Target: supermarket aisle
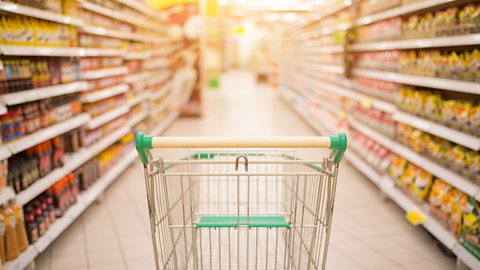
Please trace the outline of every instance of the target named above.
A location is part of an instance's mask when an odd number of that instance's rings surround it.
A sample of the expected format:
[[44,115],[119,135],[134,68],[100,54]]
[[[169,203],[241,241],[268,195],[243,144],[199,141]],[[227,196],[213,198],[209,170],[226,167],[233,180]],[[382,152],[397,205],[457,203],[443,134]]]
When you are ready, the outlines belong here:
[[[364,177],[345,162],[341,167],[329,257],[329,269],[339,270],[344,269],[454,269],[454,260],[444,255],[436,245],[434,240],[422,229],[411,226],[404,218],[404,213],[393,203],[385,203],[380,197],[376,188]],[[37,261],[38,269],[56,270],[60,269],[121,270],[154,269],[148,225],[148,218],[143,180],[143,172],[139,164],[135,162],[107,191],[101,204],[94,205],[63,234]],[[256,87],[253,74],[236,70],[226,75],[222,83],[223,89],[219,91],[209,91],[205,94],[204,117],[200,119],[179,119],[169,129],[165,135],[201,135],[246,136],[315,135],[313,131],[267,87]]]

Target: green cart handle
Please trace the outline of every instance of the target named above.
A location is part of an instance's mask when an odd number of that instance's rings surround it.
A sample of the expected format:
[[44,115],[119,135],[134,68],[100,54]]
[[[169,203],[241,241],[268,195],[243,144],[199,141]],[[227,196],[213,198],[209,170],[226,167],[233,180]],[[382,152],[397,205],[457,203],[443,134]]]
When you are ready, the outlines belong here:
[[329,136],[305,137],[262,137],[258,138],[232,137],[154,137],[146,135],[142,132],[138,132],[136,136],[136,148],[141,160],[144,164],[148,163],[149,154],[149,150],[155,148],[331,148],[333,154],[335,163],[339,164],[347,148],[347,137],[345,133],[340,133],[336,135]]

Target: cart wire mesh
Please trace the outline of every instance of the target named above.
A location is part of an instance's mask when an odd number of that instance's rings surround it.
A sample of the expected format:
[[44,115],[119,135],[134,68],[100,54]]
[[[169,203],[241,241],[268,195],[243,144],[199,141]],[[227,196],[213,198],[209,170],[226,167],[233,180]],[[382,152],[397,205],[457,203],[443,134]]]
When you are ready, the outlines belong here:
[[187,157],[179,160],[164,160],[160,158],[149,161],[144,167],[152,238],[157,269],[310,269],[325,269],[332,218],[338,171],[338,164],[331,155],[320,160],[297,160],[295,150],[233,150],[219,151],[218,149],[201,152],[188,152]]

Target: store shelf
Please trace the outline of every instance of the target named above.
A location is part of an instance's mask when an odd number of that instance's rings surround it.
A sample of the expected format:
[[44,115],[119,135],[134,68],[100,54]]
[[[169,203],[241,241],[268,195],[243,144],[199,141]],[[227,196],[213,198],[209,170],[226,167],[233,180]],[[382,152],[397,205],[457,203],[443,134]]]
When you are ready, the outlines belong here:
[[146,15],[158,21],[162,22],[166,22],[166,18],[162,18],[162,17],[158,10],[153,10],[142,2],[141,2],[134,0],[116,0],[119,2]]
[[124,59],[129,60],[144,60],[149,58],[152,57],[152,53],[149,51],[146,51],[142,52],[130,52],[124,55]]
[[405,113],[401,112],[397,112],[393,114],[393,118],[397,121],[411,126],[429,133],[445,139],[455,143],[469,148],[476,151],[480,150],[480,138],[474,136],[457,130],[452,128],[447,127],[437,123],[424,119]]
[[88,93],[81,98],[82,102],[85,103],[91,103],[104,99],[118,95],[126,92],[129,90],[129,86],[125,84],[121,84],[111,87],[110,87],[100,90],[89,93]]
[[151,24],[139,18],[140,17],[135,17],[130,15],[126,13],[119,12],[115,10],[110,9],[87,1],[83,1],[81,2],[80,3],[82,8],[102,15],[108,17],[131,24],[149,29],[155,29],[157,25]]
[[480,95],[480,85],[478,82],[474,82],[458,80],[446,79],[434,77],[429,77],[413,75],[395,73],[391,72],[380,71],[365,69],[357,69],[359,68],[353,70],[353,74],[356,76],[364,77],[386,81],[418,86],[440,89],[453,91]]
[[34,243],[35,248],[41,253],[64,231],[75,221],[78,217],[112,182],[133,162],[137,155],[135,150],[131,149],[128,153],[121,158],[106,174],[100,177],[92,187],[78,195],[77,202],[72,206],[67,211],[62,218],[60,218],[47,230],[45,235],[38,239],[36,243]]
[[364,106],[370,106],[377,109],[388,113],[392,113],[396,111],[396,106],[390,103],[380,100],[374,98],[354,91],[344,87],[338,86],[325,82],[320,81],[315,79],[309,79],[312,80],[312,86],[315,86],[315,88],[327,91],[333,94],[340,95],[355,100],[359,102]]
[[433,161],[398,143],[351,118],[350,122],[353,127],[375,141],[406,159],[417,166],[434,175],[470,196],[474,197],[479,195],[480,187],[474,183],[439,164]]
[[129,99],[130,103],[130,107],[136,106],[137,105],[147,100],[151,94],[151,92],[142,92],[142,93],[137,95],[132,98]]
[[90,56],[94,57],[105,56],[116,56],[124,54],[124,50],[116,49],[92,48],[59,47],[37,46],[29,46],[7,45],[0,45],[0,53],[4,55],[29,56],[47,56],[70,57],[75,57]]
[[5,45],[0,45],[0,50],[1,54],[6,55],[30,56],[67,56],[65,57],[73,56],[71,57],[79,56],[80,53],[79,48],[61,47],[53,47],[31,46],[27,46]]
[[475,257],[466,249],[461,245],[459,244],[453,249],[453,253],[464,263],[473,270],[478,269],[480,269],[480,260]]
[[88,89],[88,83],[84,81],[77,81],[75,82],[69,83],[52,86],[39,88],[34,89],[25,91],[10,93],[2,95],[2,98],[5,104],[11,106],[52,97],[57,96],[74,93]]
[[170,100],[166,99],[168,100],[164,100],[162,103],[155,107],[150,110],[149,116],[155,117],[156,116],[160,114],[164,111],[171,105]]
[[327,73],[338,74],[343,74],[344,72],[344,67],[342,66],[332,65],[320,64],[316,63],[312,63],[312,61],[307,61],[309,62],[304,62],[300,65],[299,66],[303,68],[307,68],[310,71],[318,71]]
[[115,119],[129,112],[130,106],[128,105],[123,105],[121,106],[116,108],[108,111],[94,118],[90,121],[88,123],[86,126],[89,129],[94,129]]
[[353,151],[351,150],[350,150],[345,153],[345,157],[349,162],[351,164],[365,175],[370,180],[375,184],[378,186],[380,186],[382,180],[382,176],[366,162]]
[[11,153],[9,149],[3,144],[1,144],[0,147],[0,161],[8,158],[11,156]]
[[342,45],[331,45],[327,46],[317,45],[308,45],[310,46],[305,46],[300,48],[300,52],[303,54],[310,54],[308,55],[315,54],[325,54],[336,53],[340,53],[344,52],[344,46]]
[[145,111],[141,113],[132,117],[128,122],[129,126],[133,126],[132,127],[136,125],[142,121],[146,118],[148,117],[148,113]]
[[169,58],[157,58],[159,59],[147,60],[144,64],[144,68],[147,69],[156,69],[167,68],[171,66],[172,64],[172,63]]
[[[96,183],[86,191],[80,193],[77,199],[77,203],[68,209],[62,218],[60,218],[47,230],[46,234],[39,239],[32,245],[30,245],[28,250],[20,255],[17,259],[4,265],[4,269],[9,270],[22,270],[33,261],[38,254],[42,252],[63,232],[77,219],[79,215],[85,211],[105,190],[125,169],[129,167],[132,162],[137,159],[137,152],[133,149],[127,152],[108,172],[98,179]],[[104,150],[131,130],[128,126],[109,135],[97,143],[87,149],[81,150],[85,154],[89,153],[90,158],[84,158],[87,160]],[[160,135],[174,120],[178,116],[179,112],[172,112],[150,133],[153,135]]]
[[128,73],[128,67],[124,66],[120,66],[120,67],[107,68],[101,69],[96,70],[86,71],[82,73],[82,78],[86,80],[90,80],[103,78],[108,77],[123,75],[127,73]]
[[405,49],[415,49],[428,48],[451,47],[459,46],[480,45],[480,34],[468,34],[470,35],[465,35],[442,37],[429,38],[413,39],[405,40],[389,41],[375,42],[355,44],[351,47],[353,51],[371,51],[382,50]]
[[50,21],[64,24],[68,25],[79,26],[83,25],[83,21],[79,19],[54,12],[30,7],[17,4],[9,2],[0,1],[0,10],[21,15],[27,16]]
[[402,191],[395,187],[394,181],[387,176],[384,176],[379,187],[386,194],[398,205],[406,212],[415,211],[420,213],[427,218],[423,226],[427,230],[446,247],[451,250],[452,250],[459,244],[457,239],[434,218],[432,217],[426,212],[421,209],[421,207],[414,202],[406,195]]
[[90,116],[85,113],[72,117],[57,124],[38,130],[38,131],[15,140],[4,144],[11,152],[13,154],[15,154],[32,147],[40,143],[53,138],[57,136],[84,125],[90,120]]
[[130,127],[127,126],[122,128],[118,129],[102,138],[101,140],[86,148],[82,149],[66,158],[64,166],[56,169],[46,176],[40,179],[23,191],[22,191],[16,195],[17,202],[22,205],[24,205],[39,195],[59,180],[82,165],[117,141],[130,131]]
[[78,56],[102,57],[103,56],[120,56],[124,54],[126,50],[121,49],[117,49],[99,48],[79,48],[79,51]]
[[154,100],[159,99],[165,96],[171,89],[173,85],[172,81],[164,85],[159,89],[152,93],[149,97],[150,100]]
[[30,245],[26,251],[20,254],[18,258],[12,261],[8,262],[6,262],[3,266],[2,270],[24,270],[35,258],[39,254],[37,250],[34,246]]
[[125,82],[128,83],[132,84],[140,81],[144,81],[151,77],[152,76],[150,72],[142,72],[130,75],[129,74],[126,78],[125,76]]
[[153,85],[164,82],[165,81],[172,75],[172,72],[170,71],[165,71],[161,73],[162,74],[152,76],[150,80],[146,83],[149,85]]
[[437,6],[456,1],[454,0],[424,0],[394,8],[381,12],[371,15],[362,17],[358,19],[355,23],[356,26],[360,26],[387,19],[402,15],[424,10]]
[[0,191],[0,205],[2,205],[6,203],[11,199],[15,198],[15,192],[11,186],[5,186],[7,187],[3,187]]
[[340,5],[330,6],[324,8],[320,14],[316,14],[307,19],[299,24],[296,28],[297,29],[302,28],[313,23],[321,20],[329,16],[333,15],[350,6],[352,2],[353,1],[342,1]]

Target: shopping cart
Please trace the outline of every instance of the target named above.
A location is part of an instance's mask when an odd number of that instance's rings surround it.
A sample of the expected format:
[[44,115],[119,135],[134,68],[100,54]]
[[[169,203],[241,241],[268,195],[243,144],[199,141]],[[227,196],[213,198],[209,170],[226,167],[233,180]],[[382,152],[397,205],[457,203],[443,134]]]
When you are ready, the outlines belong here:
[[[243,138],[181,137],[153,137],[138,133],[136,139],[136,147],[144,166],[152,238],[156,265],[156,269],[311,269],[325,269],[339,164],[346,149],[347,140],[345,133],[329,137],[300,137],[255,139]],[[168,160],[161,157],[154,159],[149,151],[154,148],[202,148],[202,151],[189,152],[185,158]],[[319,160],[300,160],[295,157],[295,148],[328,148],[333,150],[330,155]],[[239,148],[220,151],[219,148]],[[216,150],[205,150],[212,147]],[[253,150],[259,148],[268,150]],[[289,148],[284,150],[276,148]]]

